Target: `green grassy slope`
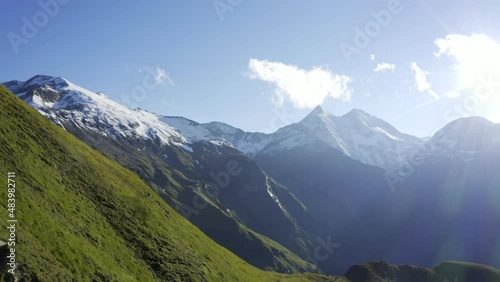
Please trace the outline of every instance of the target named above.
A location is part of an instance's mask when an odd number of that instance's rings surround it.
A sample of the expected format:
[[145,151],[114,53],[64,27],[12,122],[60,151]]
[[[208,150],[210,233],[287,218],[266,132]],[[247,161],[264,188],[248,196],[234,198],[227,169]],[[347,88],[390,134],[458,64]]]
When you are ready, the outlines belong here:
[[17,242],[16,249],[18,270],[27,280],[56,281],[152,281],[156,280],[171,281],[334,281],[334,278],[310,274],[289,276],[263,271],[251,266],[214,242],[171,208],[136,175],[101,155],[43,117],[0,85],[0,177],[5,185],[0,191],[0,203],[4,220],[0,220],[1,239],[6,240],[7,198],[7,171],[16,171],[16,194]]

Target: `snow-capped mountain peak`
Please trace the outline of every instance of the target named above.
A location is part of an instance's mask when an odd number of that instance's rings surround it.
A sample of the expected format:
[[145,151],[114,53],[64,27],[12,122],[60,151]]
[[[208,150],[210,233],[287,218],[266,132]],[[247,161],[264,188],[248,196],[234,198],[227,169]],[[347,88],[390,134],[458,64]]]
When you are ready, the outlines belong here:
[[383,122],[382,120],[362,110],[355,108],[350,111],[344,115],[340,117],[340,119],[358,123],[359,124],[357,125],[370,127],[375,123]]
[[299,123],[308,128],[320,139],[324,142],[339,150],[348,156],[361,161],[365,163],[389,169],[398,161],[403,158],[406,152],[422,142],[420,139],[400,132],[388,123],[360,109],[354,109],[347,113],[341,116],[336,116],[317,107]]
[[319,105],[313,111],[302,120],[297,124],[299,124],[307,128],[313,133],[320,139],[324,142],[336,148],[350,156],[348,150],[344,141],[339,134],[336,128],[336,122],[339,118],[328,112],[323,110]]
[[419,143],[420,141],[417,137],[411,136],[400,132],[395,128],[391,125],[385,121],[362,110],[358,109],[354,109],[339,118],[339,120],[341,127],[350,128],[351,130],[370,131],[375,133],[379,133],[384,135],[388,138],[397,141],[410,141],[414,143]]
[[225,140],[213,137],[210,131],[201,125],[183,118],[165,117],[139,109],[133,109],[118,103],[112,100],[102,93],[95,93],[72,83],[64,78],[38,75],[24,82],[13,81],[2,83],[19,97],[36,109],[42,114],[63,127],[73,126],[94,132],[120,140],[126,138],[149,140],[158,140],[162,143],[178,145],[184,148],[189,144],[196,141],[205,140],[219,144]]
[[326,111],[319,105],[315,107],[303,120],[318,118],[322,119],[329,118],[333,115],[332,114]]
[[67,86],[71,83],[69,81],[62,77],[56,77],[45,75],[36,75],[28,80],[23,84],[26,86],[30,86],[34,87],[44,85],[49,85],[53,87],[60,87]]
[[271,134],[256,133],[246,132],[223,123],[213,122],[204,125],[216,135],[229,141],[234,147],[251,156],[273,154],[277,151],[285,151],[293,149],[312,150],[320,142],[324,143],[359,161],[387,169],[393,169],[394,165],[406,157],[407,153],[423,142],[416,137],[401,133],[388,123],[359,109],[355,109],[342,116],[336,116],[324,110],[321,106],[317,106],[304,118],[300,122],[283,127]]
[[442,150],[452,151],[461,153],[466,152],[476,152],[493,148],[500,147],[500,124],[496,124],[482,117],[475,116],[475,117],[460,118],[448,124],[434,135],[428,142],[438,147]]
[[315,107],[310,113],[310,115],[315,115],[319,114],[328,113],[320,106],[322,105],[319,105]]
[[366,117],[375,117],[368,113],[358,108],[354,108],[344,115],[345,116],[349,116]]

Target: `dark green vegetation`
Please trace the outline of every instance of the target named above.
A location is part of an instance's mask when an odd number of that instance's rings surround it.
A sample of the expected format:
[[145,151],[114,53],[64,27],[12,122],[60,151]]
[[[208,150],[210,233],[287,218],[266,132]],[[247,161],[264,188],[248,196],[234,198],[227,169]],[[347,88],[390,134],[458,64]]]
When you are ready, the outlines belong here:
[[[0,86],[0,165],[6,178],[7,171],[16,171],[16,182],[17,218],[19,222],[16,250],[18,265],[17,273],[27,280],[56,281],[91,281],[262,281],[317,281],[333,279],[324,276],[310,275],[287,276],[257,269],[215,243],[171,208],[138,177],[84,144],[40,115],[4,88]],[[6,199],[6,189],[1,189],[0,198]],[[278,249],[287,250],[274,243],[266,242]],[[0,228],[5,231],[6,223],[3,219]],[[6,211],[6,201],[1,202],[2,209]]]

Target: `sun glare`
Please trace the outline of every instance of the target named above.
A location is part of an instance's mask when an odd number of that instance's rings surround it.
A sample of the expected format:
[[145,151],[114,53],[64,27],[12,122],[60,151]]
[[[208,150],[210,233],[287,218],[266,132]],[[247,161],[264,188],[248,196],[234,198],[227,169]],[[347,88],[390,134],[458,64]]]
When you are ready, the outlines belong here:
[[444,55],[451,57],[455,60],[454,70],[459,76],[459,88],[475,88],[480,81],[489,78],[500,80],[500,44],[491,38],[483,34],[474,34],[469,36],[465,35],[451,34],[442,39],[435,40],[435,43],[440,50],[434,54],[438,57]]

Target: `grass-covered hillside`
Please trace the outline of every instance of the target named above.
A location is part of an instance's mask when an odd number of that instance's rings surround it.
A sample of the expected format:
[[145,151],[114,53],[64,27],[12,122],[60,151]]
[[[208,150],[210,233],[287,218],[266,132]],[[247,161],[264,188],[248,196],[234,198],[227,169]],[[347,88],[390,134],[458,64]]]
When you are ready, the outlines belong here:
[[0,85],[0,177],[5,186],[0,192],[3,219],[0,224],[2,241],[7,241],[7,172],[16,171],[16,255],[17,264],[16,275],[21,275],[27,280],[56,281],[259,281],[335,281],[332,277],[313,275],[299,275],[289,276],[263,271],[249,265],[233,254],[215,243],[170,207],[136,175],[101,155],[43,117]]

